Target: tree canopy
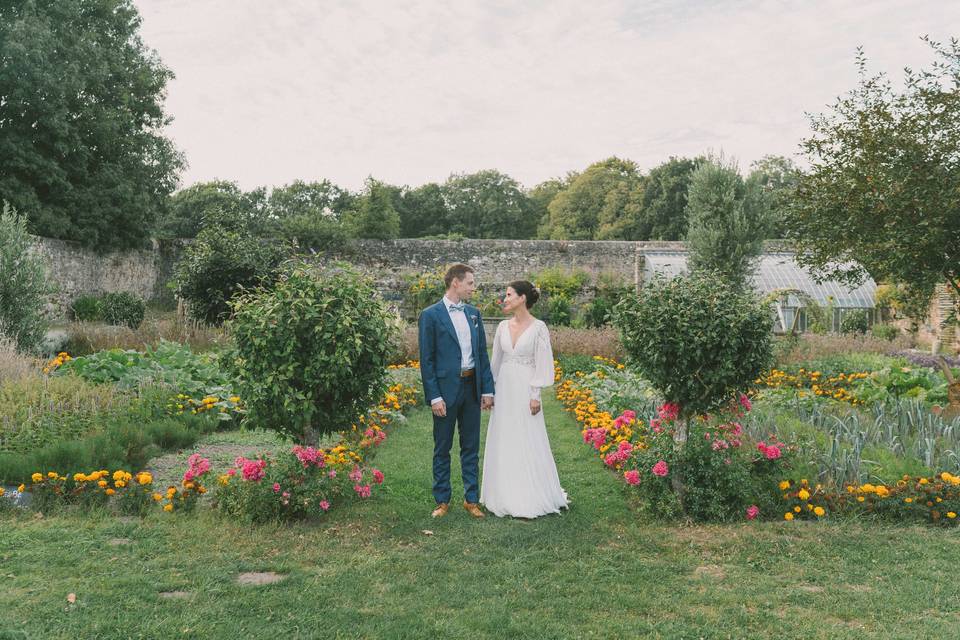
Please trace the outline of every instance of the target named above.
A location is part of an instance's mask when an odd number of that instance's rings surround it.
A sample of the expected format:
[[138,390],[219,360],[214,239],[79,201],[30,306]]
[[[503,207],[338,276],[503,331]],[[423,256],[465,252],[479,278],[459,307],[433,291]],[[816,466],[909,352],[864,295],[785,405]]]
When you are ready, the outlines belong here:
[[174,188],[184,160],[161,131],[169,120],[163,109],[166,83],[174,76],[139,37],[141,18],[131,0],[26,0],[0,3],[0,194],[28,218],[31,232],[44,236],[74,240],[100,250],[140,247],[153,231],[155,220]]

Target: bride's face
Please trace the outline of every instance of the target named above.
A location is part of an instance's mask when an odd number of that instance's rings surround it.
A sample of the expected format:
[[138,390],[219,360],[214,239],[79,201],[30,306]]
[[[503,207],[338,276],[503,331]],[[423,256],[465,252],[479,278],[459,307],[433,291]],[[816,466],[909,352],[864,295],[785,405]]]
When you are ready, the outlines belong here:
[[504,295],[502,306],[505,313],[513,313],[522,306],[525,306],[526,300],[524,296],[519,296],[512,287],[507,287],[506,291]]

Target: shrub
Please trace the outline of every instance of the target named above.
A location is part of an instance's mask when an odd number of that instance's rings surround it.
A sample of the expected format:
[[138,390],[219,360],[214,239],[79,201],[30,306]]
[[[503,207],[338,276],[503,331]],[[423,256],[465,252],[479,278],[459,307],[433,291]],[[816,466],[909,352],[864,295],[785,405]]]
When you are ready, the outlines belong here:
[[102,297],[100,302],[103,320],[109,324],[119,326],[125,326],[131,329],[137,329],[143,321],[145,313],[145,305],[142,299],[128,292],[109,292]]
[[47,326],[43,314],[45,297],[51,290],[47,282],[42,260],[31,252],[32,240],[27,230],[26,218],[19,215],[5,202],[0,217],[0,336],[7,336],[15,341],[19,350],[25,352],[39,352]]
[[88,322],[101,320],[103,316],[101,301],[97,296],[91,295],[81,295],[74,300],[70,308],[72,318],[77,321],[84,322]]
[[868,329],[868,319],[866,311],[861,309],[847,310],[843,315],[840,326],[841,333],[848,334],[865,334]]
[[900,335],[900,330],[897,326],[890,324],[876,324],[871,327],[871,333],[873,336],[883,340],[892,341]]
[[250,419],[254,424],[273,429],[311,445],[316,445],[320,434],[343,430],[379,398],[385,382],[385,371],[396,324],[371,283],[346,267],[338,266],[321,271],[312,271],[304,265],[296,265],[284,274],[271,290],[261,289],[240,296],[233,304],[235,316],[230,325],[236,344],[236,359],[242,397],[246,401]]
[[230,311],[229,302],[240,290],[257,286],[271,280],[283,256],[283,251],[275,245],[259,239],[243,224],[227,216],[217,215],[209,218],[193,243],[187,247],[184,257],[177,265],[175,278],[179,294],[188,304],[188,312],[193,318],[211,324],[220,324],[226,319]]
[[[669,280],[655,278],[647,282],[636,296],[627,297],[615,307],[615,321],[626,351],[641,373],[678,413],[679,418],[673,435],[681,449],[687,439],[687,421],[695,416],[705,414],[725,405],[739,392],[746,389],[770,363],[773,316],[754,293],[729,283],[716,273],[696,272],[688,276],[679,276]],[[683,478],[692,459],[683,455],[671,481],[681,506],[684,498],[685,484]]]
[[297,214],[282,218],[279,224],[279,233],[281,237],[289,242],[302,252],[322,252],[334,249],[342,250],[354,238],[349,226],[332,217],[316,214]]
[[552,326],[570,326],[572,321],[571,310],[571,303],[570,299],[567,295],[560,293],[548,295],[546,302],[546,312],[543,319]]
[[445,285],[444,280],[445,268],[441,267],[436,269],[416,274],[408,274],[403,277],[403,305],[408,317],[417,318],[422,310],[428,306],[437,302],[442,298],[445,292]]

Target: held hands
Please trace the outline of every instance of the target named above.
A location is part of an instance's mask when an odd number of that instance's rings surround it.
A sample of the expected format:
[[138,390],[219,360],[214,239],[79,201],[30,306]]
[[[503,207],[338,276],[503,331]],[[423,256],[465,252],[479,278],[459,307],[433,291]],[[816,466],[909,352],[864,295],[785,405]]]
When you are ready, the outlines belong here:
[[481,410],[485,410],[492,409],[494,405],[494,396],[484,396],[481,400]]
[[538,400],[533,400],[533,398],[530,402],[530,407],[531,415],[537,415],[541,410],[541,402]]

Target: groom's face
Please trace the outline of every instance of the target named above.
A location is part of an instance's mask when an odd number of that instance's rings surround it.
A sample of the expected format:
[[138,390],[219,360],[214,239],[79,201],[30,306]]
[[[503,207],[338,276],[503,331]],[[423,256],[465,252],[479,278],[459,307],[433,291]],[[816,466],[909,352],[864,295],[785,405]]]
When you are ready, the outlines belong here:
[[473,273],[467,272],[462,280],[454,278],[453,283],[454,292],[459,296],[461,300],[469,300],[475,289],[475,277]]

